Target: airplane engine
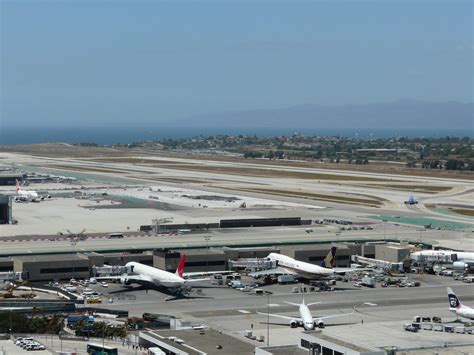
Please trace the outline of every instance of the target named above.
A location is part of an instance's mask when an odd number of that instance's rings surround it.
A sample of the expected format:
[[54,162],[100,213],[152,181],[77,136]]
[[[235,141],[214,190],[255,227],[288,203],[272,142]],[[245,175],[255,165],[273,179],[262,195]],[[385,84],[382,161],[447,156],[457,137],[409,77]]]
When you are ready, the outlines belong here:
[[322,328],[326,327],[325,326],[323,321],[321,320],[316,320],[315,323],[315,327]]
[[180,289],[183,294],[190,294],[192,290],[192,285],[187,284],[183,284],[185,285],[182,285]]
[[129,279],[125,278],[121,278],[120,281],[123,285],[131,285],[131,281]]
[[290,327],[293,328],[297,328],[298,326],[298,321],[296,320],[291,320],[290,323]]
[[474,271],[474,262],[456,261],[453,264],[453,270],[456,272],[463,273],[467,273],[472,272],[473,269]]

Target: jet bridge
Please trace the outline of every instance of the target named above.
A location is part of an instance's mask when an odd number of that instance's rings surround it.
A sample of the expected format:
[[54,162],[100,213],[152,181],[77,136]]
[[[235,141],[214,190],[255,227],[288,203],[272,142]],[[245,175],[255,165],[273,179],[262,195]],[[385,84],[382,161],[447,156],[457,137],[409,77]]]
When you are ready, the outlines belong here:
[[94,266],[92,269],[92,274],[95,276],[117,276],[125,274],[127,274],[131,271],[125,266],[110,266],[104,265],[106,266]]
[[252,272],[272,269],[276,267],[276,262],[265,258],[242,258],[235,260],[229,260],[229,266],[231,270],[243,269]]
[[11,282],[21,281],[24,279],[23,274],[22,272],[17,272],[9,271],[7,272],[0,272],[0,284]]

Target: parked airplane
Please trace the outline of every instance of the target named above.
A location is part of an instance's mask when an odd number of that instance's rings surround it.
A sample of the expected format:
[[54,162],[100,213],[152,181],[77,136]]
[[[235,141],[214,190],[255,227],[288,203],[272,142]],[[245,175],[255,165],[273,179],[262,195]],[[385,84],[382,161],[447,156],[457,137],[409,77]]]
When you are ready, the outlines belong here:
[[410,258],[415,261],[422,261],[435,262],[445,262],[468,261],[474,261],[474,252],[460,252],[452,250],[424,250],[422,251],[414,252],[410,254]]
[[16,180],[16,191],[17,195],[15,198],[16,201],[24,201],[39,202],[41,198],[39,196],[36,191],[25,190],[21,189],[20,185],[18,180]]
[[302,303],[300,304],[285,301],[285,303],[299,307],[299,317],[293,317],[276,314],[257,312],[258,314],[263,315],[275,317],[284,319],[289,320],[289,324],[291,328],[302,327],[306,330],[311,330],[315,328],[315,327],[324,328],[325,323],[324,322],[326,319],[338,317],[342,316],[353,315],[354,313],[339,314],[323,316],[318,317],[314,318],[311,313],[309,309],[310,306],[322,302],[315,302],[306,304],[303,295]]
[[449,305],[449,310],[454,313],[458,316],[473,320],[474,320],[474,309],[470,307],[463,305],[458,298],[451,288],[448,287],[447,289]]
[[28,190],[23,190],[20,186],[18,179],[16,179],[16,195],[14,199],[15,201],[20,202],[38,202],[42,201],[46,198],[51,198],[51,196],[49,195],[39,195],[36,191]]
[[364,269],[344,268],[332,268],[335,264],[336,259],[335,259],[337,247],[332,247],[330,251],[320,265],[318,265],[296,260],[290,257],[276,253],[270,253],[267,257],[267,259],[275,262],[277,267],[272,269],[259,271],[249,274],[250,276],[255,277],[273,275],[289,274],[308,279],[317,279],[323,277],[361,270]]
[[[120,280],[121,283],[125,285],[138,284],[143,285],[150,284],[166,288],[175,293],[182,292],[184,288],[198,282],[206,281],[210,278],[198,279],[185,279],[184,268],[186,257],[186,255],[182,255],[175,273],[170,272],[149,266],[136,262],[128,262],[125,266],[128,272],[124,275],[116,276],[112,276],[96,277],[97,280]],[[193,275],[197,275],[197,273],[193,273]]]

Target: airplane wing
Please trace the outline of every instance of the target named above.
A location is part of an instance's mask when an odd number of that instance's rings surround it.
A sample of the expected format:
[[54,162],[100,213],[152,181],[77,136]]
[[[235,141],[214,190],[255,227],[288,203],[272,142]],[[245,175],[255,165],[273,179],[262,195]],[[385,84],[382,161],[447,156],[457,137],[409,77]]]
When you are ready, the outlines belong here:
[[361,271],[373,270],[373,268],[333,268],[334,273],[345,273]]
[[342,316],[354,315],[355,311],[354,311],[350,313],[340,314],[328,315],[326,316],[316,317],[314,318],[320,320],[325,319],[334,318]]
[[224,274],[234,273],[234,271],[210,271],[206,272],[191,272],[183,273],[183,278],[187,279],[195,277],[212,275],[219,274],[223,275]]
[[255,312],[258,314],[262,315],[275,317],[288,320],[295,320],[299,322],[302,322],[302,319],[299,317],[293,317],[276,314],[267,313],[259,312]]
[[[301,304],[300,303],[296,303],[288,301],[283,301],[286,303],[294,306],[298,306],[298,308]],[[313,302],[305,305],[309,307],[313,305],[323,303],[320,301],[316,302]]]
[[141,283],[139,282],[152,282],[154,281],[142,275],[121,275],[119,276],[108,276],[96,277],[95,279],[99,281],[102,280],[116,280],[127,279],[128,281]]
[[275,269],[271,269],[254,272],[248,275],[255,278],[260,276],[275,275],[297,275],[297,273],[292,271],[281,268],[273,268]]
[[286,303],[290,305],[297,306],[298,308],[301,304],[288,301],[283,301]]
[[209,278],[201,278],[199,279],[185,279],[185,283],[188,284],[201,282],[205,281],[209,281],[211,279]]
[[3,311],[10,311],[27,310],[31,310],[35,307],[0,307],[0,312]]

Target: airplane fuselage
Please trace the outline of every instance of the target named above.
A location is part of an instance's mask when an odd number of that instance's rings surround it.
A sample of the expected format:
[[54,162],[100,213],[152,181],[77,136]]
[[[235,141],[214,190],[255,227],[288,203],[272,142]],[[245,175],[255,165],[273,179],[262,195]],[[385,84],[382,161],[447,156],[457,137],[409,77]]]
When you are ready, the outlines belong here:
[[425,251],[412,252],[410,258],[416,261],[421,261],[422,258],[432,261],[474,261],[474,252],[462,252],[443,250],[423,250]]
[[451,311],[457,315],[457,316],[469,319],[474,320],[474,310],[473,308],[461,305],[459,308],[452,310]]
[[[185,284],[185,280],[177,275],[173,273],[159,269],[139,263],[135,262],[130,262],[125,265],[130,272],[130,275],[139,275],[143,277],[145,281],[153,283],[159,286],[163,286],[169,288],[175,288],[183,286]],[[126,276],[123,277],[126,279]]]
[[315,326],[315,322],[307,305],[302,303],[299,307],[299,311],[301,319],[303,324],[302,325],[305,329],[306,330],[313,330]]
[[275,261],[280,268],[287,269],[290,273],[292,272],[296,273],[302,277],[309,279],[314,279],[319,278],[323,276],[329,276],[335,274],[333,270],[309,263],[301,261],[299,261],[287,256],[275,253],[270,253],[268,257],[270,260]]
[[17,197],[20,199],[32,201],[39,201],[40,199],[37,193],[38,192],[33,191],[23,190],[19,190],[17,193]]

